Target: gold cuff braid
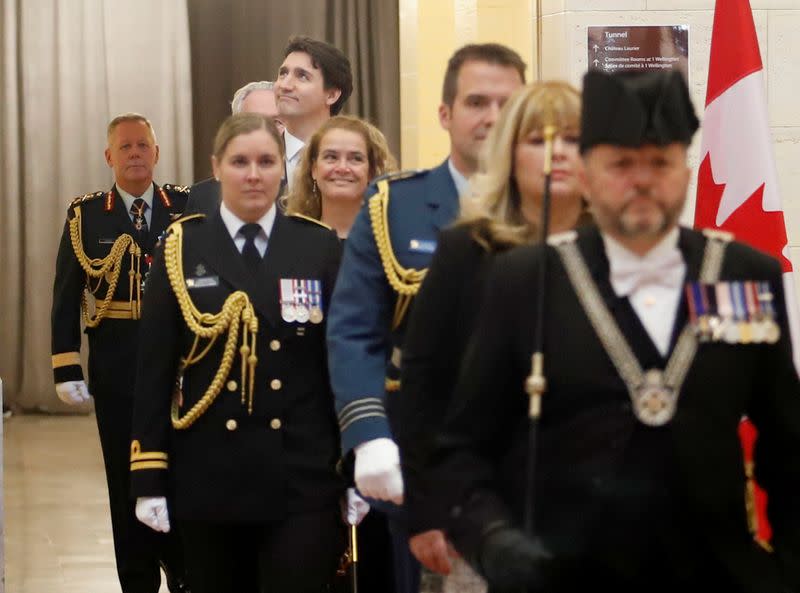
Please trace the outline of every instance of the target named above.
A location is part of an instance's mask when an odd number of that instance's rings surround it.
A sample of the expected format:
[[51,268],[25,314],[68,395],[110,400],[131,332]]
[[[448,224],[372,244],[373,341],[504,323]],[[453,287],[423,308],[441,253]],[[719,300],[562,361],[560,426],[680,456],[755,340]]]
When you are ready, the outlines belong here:
[[391,287],[398,295],[391,328],[395,329],[401,324],[413,297],[417,294],[428,269],[419,270],[411,268],[404,268],[397,259],[393,251],[389,231],[388,211],[389,195],[389,187],[388,180],[383,179],[377,183],[378,193],[369,199],[369,212],[374,236],[386,277]]
[[[242,291],[232,292],[226,299],[219,314],[201,313],[192,302],[185,284],[182,257],[182,222],[172,223],[164,245],[164,252],[167,275],[187,326],[196,335],[191,350],[181,360],[179,376],[190,366],[202,360],[210,350],[219,336],[227,331],[227,336],[220,365],[206,392],[194,406],[181,417],[180,410],[182,397],[180,387],[176,387],[171,408],[171,419],[174,429],[185,429],[192,425],[210,406],[219,394],[233,364],[241,324],[243,336],[239,350],[242,362],[241,373],[241,402],[248,405],[248,413],[252,413],[256,362],[256,338],[258,330],[258,319],[247,294]],[[202,348],[201,343],[205,339],[209,342]]]
[[52,367],[55,369],[68,366],[81,365],[80,354],[76,351],[72,352],[65,352],[51,355]]
[[[71,244],[79,264],[86,274],[87,279],[85,287],[81,294],[81,310],[86,326],[92,328],[97,327],[104,317],[108,317],[109,306],[115,293],[122,266],[122,261],[126,253],[130,254],[129,287],[130,319],[140,319],[141,287],[141,249],[129,234],[123,234],[117,237],[108,255],[103,258],[88,258],[83,248],[81,219],[82,217],[80,204],[73,208],[74,215],[69,221],[69,228]],[[99,288],[105,276],[109,287],[102,301],[96,301],[95,315],[89,315],[85,292],[90,292],[94,295]],[[97,280],[96,285],[92,289],[92,280]]]

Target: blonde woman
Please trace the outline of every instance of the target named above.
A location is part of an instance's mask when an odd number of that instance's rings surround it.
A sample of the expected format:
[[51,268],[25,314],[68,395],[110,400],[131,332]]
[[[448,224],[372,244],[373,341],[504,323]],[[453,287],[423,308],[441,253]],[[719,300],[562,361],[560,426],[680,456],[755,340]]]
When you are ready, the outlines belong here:
[[374,178],[395,170],[397,166],[382,132],[364,120],[350,116],[338,115],[326,121],[309,140],[294,179],[292,192],[285,198],[285,208],[288,214],[298,214],[319,220],[336,231],[341,240],[346,238],[356,216],[361,207],[367,184]]
[[407,488],[406,496],[411,518],[411,549],[423,565],[439,573],[448,574],[452,566],[443,532],[445,512],[430,488],[426,466],[433,438],[441,424],[455,385],[459,365],[477,314],[488,267],[495,254],[539,239],[544,181],[543,168],[544,158],[543,125],[552,122],[558,129],[554,145],[551,191],[552,201],[550,227],[553,233],[566,230],[589,221],[575,173],[580,165],[578,140],[580,104],[579,92],[567,83],[553,81],[532,84],[521,89],[506,103],[490,133],[479,172],[473,180],[474,192],[462,207],[462,215],[453,228],[440,233],[437,249],[409,320],[402,362],[403,397],[398,399],[395,426]]

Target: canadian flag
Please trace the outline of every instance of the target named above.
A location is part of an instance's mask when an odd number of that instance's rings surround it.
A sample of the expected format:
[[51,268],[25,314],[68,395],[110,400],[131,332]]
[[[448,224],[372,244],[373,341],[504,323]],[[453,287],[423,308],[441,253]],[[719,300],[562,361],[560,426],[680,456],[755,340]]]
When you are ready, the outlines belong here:
[[[781,261],[788,315],[794,346],[795,365],[800,371],[800,335],[792,270],[767,111],[763,68],[751,9],[748,0],[717,0],[714,17],[699,171],[696,209],[694,222],[696,228],[717,228],[732,232],[736,238],[772,255]],[[758,522],[757,538],[769,542],[771,530],[766,519],[766,495],[756,487],[755,500]],[[751,462],[753,445],[757,435],[752,425],[746,421],[739,427],[746,462]]]

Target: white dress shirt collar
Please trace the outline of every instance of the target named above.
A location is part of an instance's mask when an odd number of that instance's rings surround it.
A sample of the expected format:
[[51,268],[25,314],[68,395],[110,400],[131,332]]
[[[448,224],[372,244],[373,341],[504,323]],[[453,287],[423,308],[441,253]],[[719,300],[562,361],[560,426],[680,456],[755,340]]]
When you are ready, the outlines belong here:
[[284,134],[285,152],[287,161],[293,161],[306,144],[303,141],[292,135],[288,130],[284,130]]
[[637,255],[606,234],[602,235],[609,264],[609,280],[616,294],[621,297],[626,297],[656,347],[663,357],[668,354],[675,321],[682,294],[682,284],[685,278],[686,266],[678,246],[679,230],[676,226],[658,244],[643,256]]
[[460,199],[462,199],[466,196],[470,189],[469,179],[458,170],[453,163],[452,158],[448,158],[448,168],[455,185],[457,191]]
[[154,191],[154,187],[152,182],[141,196],[135,196],[127,192],[118,185],[115,186],[117,191],[125,204],[128,213],[135,199],[140,198],[148,205],[148,210],[152,210]]
[[[223,201],[220,205],[220,216],[237,248],[241,253],[246,238],[239,232],[246,223],[229,210]],[[276,217],[277,209],[274,203],[271,207],[256,223],[261,227],[262,231],[257,235],[255,240],[256,246],[262,256],[265,252],[268,240],[273,228]]]
[[663,239],[643,256],[638,255],[607,234],[601,233],[605,247],[606,254],[609,262],[610,276],[613,280],[615,270],[624,264],[652,264],[656,265],[666,259],[674,257],[675,252],[680,253],[678,248],[679,228],[675,227],[666,234]]

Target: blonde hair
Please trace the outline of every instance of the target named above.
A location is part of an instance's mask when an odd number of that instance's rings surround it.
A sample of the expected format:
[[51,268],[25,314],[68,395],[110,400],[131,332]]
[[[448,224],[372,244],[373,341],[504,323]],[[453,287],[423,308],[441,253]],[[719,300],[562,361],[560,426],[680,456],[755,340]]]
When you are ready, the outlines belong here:
[[511,247],[537,240],[540,228],[526,220],[521,211],[520,197],[513,169],[515,151],[517,144],[535,130],[542,129],[545,123],[555,125],[560,130],[573,130],[577,133],[580,127],[580,94],[574,87],[564,81],[545,81],[527,85],[512,95],[503,108],[489,134],[484,147],[478,171],[472,180],[473,195],[464,201],[461,215],[456,224],[474,226],[474,239],[488,250]]
[[317,219],[321,219],[322,211],[321,195],[315,189],[312,174],[312,168],[319,155],[320,142],[327,132],[336,129],[348,130],[359,134],[365,142],[369,167],[369,180],[396,170],[397,162],[388,147],[386,139],[381,131],[369,123],[357,117],[338,115],[329,119],[313,134],[303,152],[300,163],[296,171],[291,192],[280,200],[287,214],[300,214]]

